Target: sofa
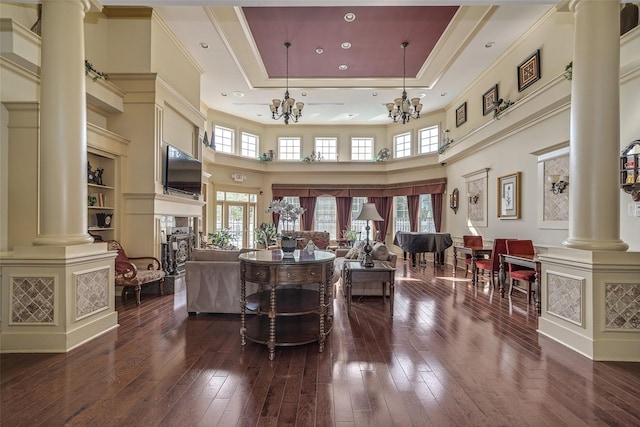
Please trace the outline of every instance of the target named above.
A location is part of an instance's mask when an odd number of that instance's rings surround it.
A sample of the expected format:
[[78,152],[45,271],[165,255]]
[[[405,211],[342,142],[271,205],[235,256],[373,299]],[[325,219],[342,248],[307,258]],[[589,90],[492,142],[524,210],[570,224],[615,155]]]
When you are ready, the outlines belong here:
[[[253,250],[253,249],[230,250],[208,249],[194,249],[190,259],[185,265],[186,296],[187,311],[191,316],[201,312],[208,313],[240,313],[241,309],[240,300],[240,266],[238,257],[241,253]],[[247,291],[255,292],[258,286],[247,282]]]
[[[335,266],[336,271],[340,271],[341,277],[345,261],[361,261],[362,257],[362,246],[364,246],[364,242],[358,242],[351,248],[338,248],[334,251],[336,255]],[[383,243],[376,241],[373,245],[372,254],[374,261],[385,261],[395,269],[398,255],[393,252]],[[373,282],[371,283],[356,283],[352,285],[352,296],[359,295],[373,295],[380,296],[381,292],[379,283]],[[342,276],[338,287],[343,295],[346,295],[345,284]]]
[[291,236],[295,236],[297,239],[297,249],[304,249],[309,241],[309,240],[313,241],[316,248],[323,250],[327,249],[330,244],[330,233],[326,231],[297,231],[293,232],[283,232],[284,235]]
[[[241,253],[256,250],[254,249],[228,250],[210,249],[193,249],[191,258],[185,265],[186,272],[185,276],[186,286],[187,311],[191,317],[199,313],[224,313],[237,314],[241,313],[240,276],[240,263],[238,257]],[[257,284],[246,282],[246,289],[247,295],[254,293],[258,288]],[[335,267],[333,278],[334,285],[339,279],[341,270]]]

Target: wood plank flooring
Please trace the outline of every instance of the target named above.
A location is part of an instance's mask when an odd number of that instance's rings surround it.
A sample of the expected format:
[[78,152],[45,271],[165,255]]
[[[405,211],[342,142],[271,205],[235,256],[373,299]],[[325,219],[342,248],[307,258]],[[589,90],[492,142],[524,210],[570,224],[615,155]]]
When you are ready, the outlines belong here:
[[378,297],[355,298],[350,318],[346,314],[346,305],[341,293],[335,298],[335,323],[322,354],[316,344],[294,347],[277,347],[275,361],[269,361],[267,347],[252,342],[240,346],[239,315],[201,315],[189,318],[186,313],[184,287],[171,296],[144,295],[140,308],[131,297],[125,304],[117,303],[120,327],[66,354],[5,354],[0,356],[0,425],[5,426],[469,426],[640,426],[640,364],[594,362],[536,333],[537,319],[533,305],[527,307],[524,293],[503,299],[485,283],[473,287],[460,270],[457,278],[451,278],[451,268],[415,267],[399,259],[397,268],[394,319]]

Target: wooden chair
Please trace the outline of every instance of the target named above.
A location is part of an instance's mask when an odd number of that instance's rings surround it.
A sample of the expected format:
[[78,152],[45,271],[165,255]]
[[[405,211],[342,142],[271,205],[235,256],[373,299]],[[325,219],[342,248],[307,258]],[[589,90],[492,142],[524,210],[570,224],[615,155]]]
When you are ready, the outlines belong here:
[[[463,235],[463,247],[482,247],[483,243],[482,236],[468,235]],[[465,278],[470,270],[472,262],[472,258],[470,254],[465,254]]]
[[[536,271],[530,268],[509,264],[510,286],[509,295],[512,295],[514,289],[527,293],[527,304],[530,304],[532,289],[532,285],[535,280]],[[507,252],[505,253],[512,255],[527,255],[531,256],[535,255],[535,250],[531,240],[508,240],[506,243]],[[514,285],[516,281],[522,282],[526,285],[523,289]]]
[[490,280],[491,285],[495,288],[495,282],[494,280],[497,276],[499,272],[500,254],[506,253],[506,242],[514,239],[495,238],[493,244],[491,258],[478,260],[476,262],[476,266],[477,270],[481,270],[489,274]]
[[[139,307],[141,303],[141,286],[158,282],[159,286],[160,295],[163,295],[163,286],[166,273],[162,270],[160,261],[157,258],[149,256],[145,257],[128,257],[119,242],[111,239],[108,243],[108,250],[119,252],[115,259],[115,282],[116,286],[122,286],[122,299],[125,303],[127,289],[132,287],[136,295],[136,303]],[[139,261],[144,260],[150,261],[145,270],[139,269],[132,261]]]

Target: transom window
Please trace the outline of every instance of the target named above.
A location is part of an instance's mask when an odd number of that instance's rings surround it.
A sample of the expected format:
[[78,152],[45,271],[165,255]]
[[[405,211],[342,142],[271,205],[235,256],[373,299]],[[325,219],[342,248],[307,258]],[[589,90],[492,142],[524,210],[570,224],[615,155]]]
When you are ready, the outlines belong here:
[[241,156],[248,157],[256,158],[258,155],[258,136],[244,132],[241,132]]
[[319,159],[326,160],[337,160],[337,138],[315,138],[315,148],[316,154]]
[[394,158],[400,158],[409,157],[411,154],[411,132],[404,133],[394,136]]
[[351,138],[351,160],[356,161],[371,161],[374,157],[373,153],[373,149],[374,143],[373,138]]
[[293,138],[278,138],[278,160],[300,160],[301,156],[301,147],[300,149],[301,142],[300,138],[297,137]]
[[435,152],[438,150],[439,134],[438,126],[433,126],[421,129],[418,131],[419,145],[419,152],[422,154]]
[[231,129],[216,125],[214,128],[214,138],[215,146],[216,150],[221,152],[234,154],[234,131]]

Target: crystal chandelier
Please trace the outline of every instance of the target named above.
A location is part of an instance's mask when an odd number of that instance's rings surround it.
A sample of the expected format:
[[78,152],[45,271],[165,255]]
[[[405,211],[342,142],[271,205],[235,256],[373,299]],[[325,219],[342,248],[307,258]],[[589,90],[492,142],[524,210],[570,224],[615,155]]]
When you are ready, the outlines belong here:
[[423,106],[420,102],[419,98],[413,98],[409,101],[406,90],[406,86],[405,82],[406,78],[406,49],[409,43],[405,41],[400,45],[403,49],[403,90],[401,98],[396,98],[393,103],[387,103],[386,106],[389,112],[389,118],[392,118],[394,122],[398,122],[401,118],[403,124],[408,123],[412,117],[416,119],[420,117],[420,112]]
[[302,114],[302,110],[305,104],[301,102],[296,103],[294,98],[289,97],[288,85],[289,63],[289,49],[291,45],[288,41],[284,45],[286,49],[286,89],[283,101],[277,99],[273,99],[270,108],[273,120],[278,120],[283,117],[285,125],[288,124],[291,118],[296,123]]

